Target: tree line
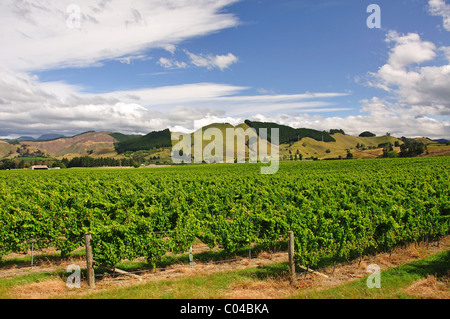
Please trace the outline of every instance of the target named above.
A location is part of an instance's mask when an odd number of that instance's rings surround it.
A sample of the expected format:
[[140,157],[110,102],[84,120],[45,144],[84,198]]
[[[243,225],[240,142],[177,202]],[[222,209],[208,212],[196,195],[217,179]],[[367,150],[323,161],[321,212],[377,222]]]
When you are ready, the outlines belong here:
[[12,159],[5,159],[0,162],[0,170],[15,169],[24,169],[29,168],[35,165],[45,165],[51,168],[59,167],[61,168],[84,167],[139,167],[140,163],[132,159],[126,158],[119,159],[109,158],[94,158],[87,156],[81,157],[75,157],[71,159],[64,158],[61,160],[54,159],[30,160],[18,159],[20,158]]

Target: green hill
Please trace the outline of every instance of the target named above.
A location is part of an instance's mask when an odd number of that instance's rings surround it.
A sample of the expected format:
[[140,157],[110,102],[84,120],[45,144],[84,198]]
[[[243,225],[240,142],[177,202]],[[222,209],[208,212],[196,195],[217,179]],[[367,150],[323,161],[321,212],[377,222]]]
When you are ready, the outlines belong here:
[[[349,149],[352,152],[355,158],[376,158],[381,157],[383,150],[381,145],[389,143],[394,145],[396,141],[400,144],[404,142],[394,137],[390,136],[358,137],[337,133],[333,134],[334,142],[326,142],[318,141],[308,137],[304,138],[299,141],[292,144],[282,144],[280,147],[280,155],[282,159],[286,159],[295,154],[301,155],[305,158],[313,157],[321,159],[344,157],[345,158]],[[359,149],[357,149],[357,144],[361,145]],[[395,150],[400,151],[398,147]]]
[[169,128],[161,131],[154,131],[144,136],[141,136],[120,141],[115,146],[116,151],[120,154],[130,151],[135,152],[142,150],[150,150],[154,148],[172,147],[171,134]]
[[[227,147],[231,147],[227,143],[227,129],[241,129],[244,131],[237,130],[235,133],[237,137],[241,138],[243,137],[245,141],[244,151],[245,153],[245,158],[248,159],[249,155],[249,136],[244,136],[246,130],[250,128],[246,123],[242,123],[236,126],[234,126],[228,123],[214,123],[203,127],[195,132],[191,134],[191,147],[192,145],[191,153],[194,154],[194,150],[195,134],[201,130],[204,132],[208,129],[213,128],[218,129],[222,135],[222,144],[223,148],[221,154],[226,155],[227,151],[231,151],[237,154],[237,147],[238,147],[236,143],[233,144],[233,149]],[[206,146],[213,141],[204,139],[202,141],[202,150],[204,150]],[[257,143],[260,144],[261,138],[256,134]],[[270,150],[271,146],[268,142],[266,148]],[[225,158],[222,159],[225,161]]]
[[328,132],[315,130],[314,129],[300,128],[296,129],[288,126],[282,125],[276,123],[264,122],[257,122],[246,120],[245,123],[249,126],[256,129],[259,134],[259,128],[267,128],[268,141],[271,142],[271,137],[270,133],[272,128],[279,128],[279,144],[288,144],[300,141],[303,138],[308,137],[313,139],[317,141],[330,142],[335,142],[335,140]]
[[4,157],[15,151],[17,148],[17,146],[15,146],[9,143],[2,141],[0,141],[0,158]]

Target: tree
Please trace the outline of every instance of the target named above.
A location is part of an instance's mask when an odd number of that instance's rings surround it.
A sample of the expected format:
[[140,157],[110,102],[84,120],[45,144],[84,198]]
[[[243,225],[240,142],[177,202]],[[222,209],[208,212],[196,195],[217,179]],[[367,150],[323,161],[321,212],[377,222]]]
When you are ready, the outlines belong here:
[[425,144],[421,142],[418,142],[412,139],[408,139],[404,137],[402,137],[402,141],[405,143],[400,146],[401,150],[399,154],[400,157],[413,157],[421,154],[424,153],[425,149]]
[[358,136],[361,137],[373,137],[377,136],[373,133],[369,131],[365,131],[363,132]]
[[352,159],[353,157],[353,155],[350,151],[349,149],[347,152],[347,154],[346,158],[348,159]]
[[[385,143],[387,144],[383,144],[383,155],[381,156],[385,157],[392,157],[393,152],[392,154],[393,150],[394,152],[393,145],[392,143]],[[396,154],[398,153],[396,152],[395,152]],[[389,154],[391,153],[391,156]]]
[[396,151],[392,150],[393,151],[389,151],[387,155],[388,158],[394,158],[398,157],[398,153]]
[[330,131],[330,135],[332,135],[338,133],[343,134],[341,135],[346,135],[344,131],[341,129],[331,129]]
[[69,165],[69,160],[67,158],[63,158],[61,162],[65,167],[68,167]]

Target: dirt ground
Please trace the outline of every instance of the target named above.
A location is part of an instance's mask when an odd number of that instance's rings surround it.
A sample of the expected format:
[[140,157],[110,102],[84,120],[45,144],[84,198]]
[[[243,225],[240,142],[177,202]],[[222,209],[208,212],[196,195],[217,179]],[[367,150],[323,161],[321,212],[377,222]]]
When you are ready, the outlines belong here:
[[[377,264],[384,270],[427,257],[435,253],[450,250],[450,235],[437,242],[429,243],[412,244],[404,248],[398,248],[391,252],[370,256],[344,264],[317,270],[319,274],[315,273],[297,274],[297,281],[296,286],[290,285],[289,280],[281,278],[267,279],[263,281],[245,280],[231,287],[224,298],[242,299],[267,299],[287,297],[296,293],[297,289],[316,290],[322,290],[363,278],[367,276],[367,266],[371,264]],[[239,257],[228,261],[203,263],[195,262],[192,270],[189,265],[173,265],[164,269],[139,273],[138,276],[132,275],[110,276],[96,279],[96,289],[88,289],[85,281],[82,282],[82,289],[69,290],[61,278],[54,278],[40,282],[14,287],[8,292],[11,297],[25,299],[37,299],[55,297],[73,294],[86,294],[107,289],[137,285],[152,281],[185,278],[191,276],[203,276],[219,272],[223,272],[284,262],[288,260],[287,252],[263,252],[253,256],[250,261],[247,257]],[[450,286],[449,282],[438,281],[432,276],[417,282],[403,291],[407,294],[424,298],[450,299]],[[4,267],[0,269],[0,278],[5,278],[39,272],[49,272],[64,269],[71,264],[78,264],[81,268],[85,268],[85,260],[80,257],[57,262],[53,261],[43,262],[32,269],[15,266]],[[207,249],[202,245],[196,245],[193,250],[198,252]]]

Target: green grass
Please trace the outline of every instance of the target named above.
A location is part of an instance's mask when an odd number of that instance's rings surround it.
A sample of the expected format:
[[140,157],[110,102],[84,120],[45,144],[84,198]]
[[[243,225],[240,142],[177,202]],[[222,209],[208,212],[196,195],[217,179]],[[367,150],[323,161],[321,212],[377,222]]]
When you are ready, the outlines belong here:
[[370,289],[367,285],[367,276],[363,279],[352,282],[333,288],[321,291],[301,291],[293,298],[324,299],[382,299],[398,299],[413,298],[411,296],[404,294],[401,290],[411,285],[416,281],[425,278],[429,275],[433,275],[439,278],[447,274],[450,269],[450,251],[439,253],[424,259],[416,261],[388,270],[381,272],[381,289],[374,288]]

